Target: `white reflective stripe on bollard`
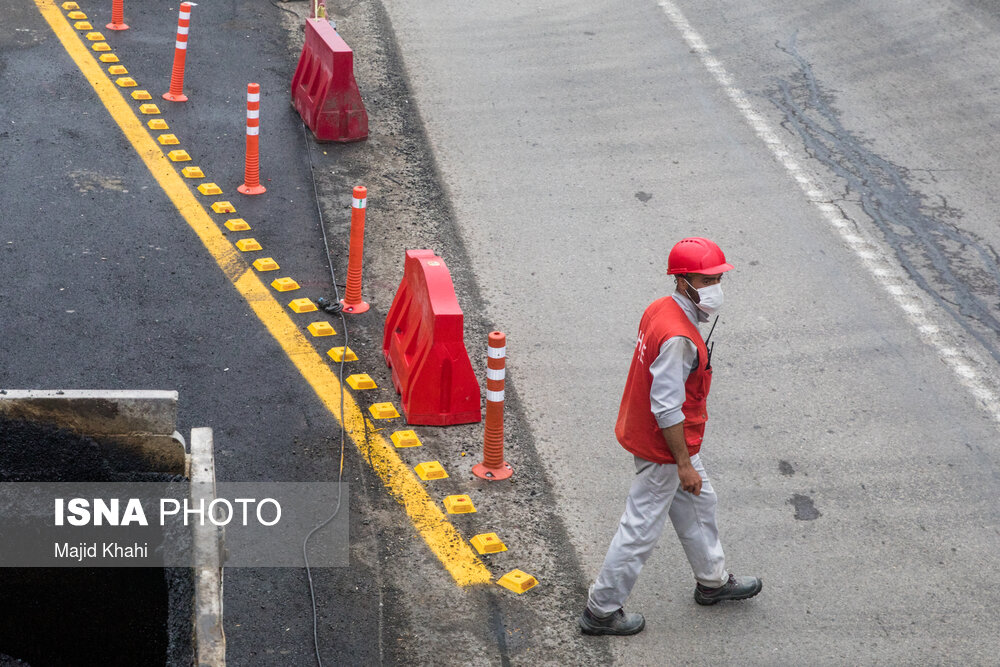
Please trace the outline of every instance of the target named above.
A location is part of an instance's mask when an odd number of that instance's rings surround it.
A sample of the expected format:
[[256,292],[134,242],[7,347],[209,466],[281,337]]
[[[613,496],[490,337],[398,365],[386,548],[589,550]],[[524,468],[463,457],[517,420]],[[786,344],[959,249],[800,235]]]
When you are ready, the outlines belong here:
[[488,358],[500,359],[505,358],[506,346],[498,348],[488,347]]
[[486,395],[487,401],[494,402],[504,402],[504,390],[497,391],[493,391],[487,390]]
[[505,368],[497,369],[487,368],[487,379],[492,380],[505,380]]
[[187,43],[185,42],[177,41],[175,45],[177,49],[186,50]]
[[255,119],[259,118],[259,110],[249,110],[248,108],[247,113],[247,118],[250,119]]
[[247,96],[247,101],[250,102],[259,102],[260,100],[260,93],[248,93]]
[[255,136],[259,134],[259,127],[252,127],[248,126],[246,130],[246,134],[251,136]]
[[366,199],[358,199],[352,197],[352,208],[365,209],[366,207]]

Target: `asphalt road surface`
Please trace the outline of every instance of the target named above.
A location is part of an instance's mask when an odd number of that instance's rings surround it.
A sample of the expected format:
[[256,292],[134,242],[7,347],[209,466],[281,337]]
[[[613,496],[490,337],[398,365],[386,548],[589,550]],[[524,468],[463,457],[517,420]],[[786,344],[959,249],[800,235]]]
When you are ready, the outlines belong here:
[[[335,481],[340,431],[333,416],[324,408],[158,186],[31,1],[6,2],[0,44],[0,81],[9,94],[0,102],[2,166],[2,312],[0,316],[0,383],[5,388],[88,389],[175,389],[180,393],[179,422],[185,435],[195,426],[214,428],[217,479],[233,481]],[[294,62],[288,59],[285,32],[272,5],[236,13],[233,6],[199,15],[193,27],[185,88],[191,102],[173,107],[159,96],[167,90],[178,6],[130,3],[127,32],[113,35],[102,28],[109,20],[110,6],[83,6],[93,24],[108,36],[131,76],[150,92],[183,145],[253,225],[252,235],[293,274],[313,298],[332,292],[299,123],[286,98]],[[302,569],[227,569],[225,580],[225,626],[230,664],[310,664],[313,652],[308,590]],[[358,663],[378,662],[382,649],[369,639],[382,614],[376,573],[362,560],[348,568],[316,572],[324,652]],[[251,76],[261,83],[266,142],[281,170],[281,183],[268,198],[240,198],[235,189],[242,180],[245,91]],[[367,496],[355,467],[345,479],[355,484],[351,499],[355,544],[373,550],[356,505]]]
[[[320,226],[325,223],[342,281],[350,185],[370,185],[367,280],[372,312],[352,322],[352,347],[382,388],[390,385],[379,355],[381,324],[400,278],[404,248],[433,247],[449,262],[465,314],[468,347],[480,372],[486,331],[501,328],[508,336],[508,457],[516,470],[513,484],[486,484],[468,475],[482,434],[479,426],[420,430],[425,450],[452,473],[427,493],[471,493],[479,513],[451,519],[464,536],[496,530],[511,549],[484,559],[494,578],[516,566],[539,577],[540,585],[520,596],[494,586],[457,587],[360,451],[348,447],[345,479],[351,482],[352,567],[317,572],[320,647],[327,664],[995,664],[1000,648],[996,576],[1000,546],[1000,314],[995,187],[1000,14],[990,3],[783,3],[554,1],[548,3],[330,1],[330,12],[355,53],[359,81],[372,121],[367,143],[319,147],[306,137],[287,102],[304,2],[207,3],[194,8],[185,106],[158,101],[176,134],[254,227],[253,234],[314,298],[332,293]],[[4,388],[150,388],[179,390],[183,426],[213,426],[220,480],[333,480],[339,462],[339,426],[143,165],[31,0],[6,0],[0,43],[0,385]],[[619,518],[632,472],[631,458],[614,442],[613,425],[642,309],[673,288],[664,271],[670,245],[690,234],[714,238],[737,268],[724,279],[726,302],[715,336],[715,378],[703,457],[719,495],[723,542],[733,572],[762,576],[765,590],[751,601],[699,608],[683,554],[669,528],[627,605],[647,616],[647,630],[632,638],[581,638],[575,623]],[[225,624],[230,665],[314,665],[307,581],[301,570],[239,569],[226,571]],[[130,31],[109,38],[135,78],[157,98],[167,85],[177,6],[135,1],[125,9]],[[243,94],[250,79],[262,84],[263,198],[241,198]],[[110,8],[80,3],[102,27]],[[401,452],[410,467],[424,454]]]
[[386,2],[416,98],[491,318],[511,340],[510,369],[586,575],[595,576],[620,515],[633,466],[611,432],[639,317],[646,304],[673,289],[664,274],[667,250],[680,237],[703,234],[719,242],[737,269],[725,277],[726,303],[717,329],[711,418],[702,454],[719,494],[722,536],[733,571],[762,576],[764,592],[751,602],[701,609],[690,600],[693,583],[675,537],[668,534],[646,567],[628,606],[647,615],[644,633],[610,643],[620,664],[863,664],[994,663],[1000,643],[997,616],[998,478],[997,384],[999,340],[996,205],[996,75],[1000,17],[990,3],[652,2]]

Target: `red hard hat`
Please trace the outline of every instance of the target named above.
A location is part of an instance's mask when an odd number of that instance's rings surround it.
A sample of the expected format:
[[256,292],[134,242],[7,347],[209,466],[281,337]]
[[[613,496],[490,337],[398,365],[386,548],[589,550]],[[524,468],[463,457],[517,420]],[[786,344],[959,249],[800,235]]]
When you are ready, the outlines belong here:
[[668,257],[668,274],[679,274],[694,273],[712,275],[731,270],[733,266],[727,263],[724,255],[720,247],[712,241],[701,237],[694,237],[681,240],[671,250]]

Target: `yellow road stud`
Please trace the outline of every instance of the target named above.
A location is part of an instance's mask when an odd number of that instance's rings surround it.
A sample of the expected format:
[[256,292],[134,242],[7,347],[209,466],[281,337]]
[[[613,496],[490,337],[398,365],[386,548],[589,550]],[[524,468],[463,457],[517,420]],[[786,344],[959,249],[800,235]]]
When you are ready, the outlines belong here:
[[523,593],[537,585],[538,581],[532,576],[518,569],[516,569],[502,576],[497,582],[501,586],[519,594]]
[[235,245],[240,251],[244,252],[257,251],[262,250],[262,247],[256,239],[252,238],[245,238],[237,241]]
[[167,122],[161,118],[152,119],[147,122],[148,129],[157,130],[165,130],[169,129]]
[[[190,161],[191,159],[190,155],[186,151],[182,149],[177,149],[169,152],[167,155],[170,160],[176,162],[186,161]],[[216,212],[222,212],[221,210]],[[214,204],[213,209],[214,211]]]
[[205,176],[203,170],[198,166],[190,166],[182,168],[181,172],[184,177],[189,178],[202,178]]
[[104,41],[104,36],[99,32],[90,32],[86,34],[86,40],[96,42]]
[[139,101],[143,101],[152,99],[152,97],[147,90],[137,90],[131,92],[132,99]]
[[272,257],[256,259],[253,263],[254,268],[260,271],[267,271],[278,270],[280,267]]
[[214,212],[219,213],[235,213],[236,211],[235,207],[228,201],[218,201],[213,203],[211,207]]
[[251,229],[250,225],[242,218],[234,218],[226,221],[225,227],[231,231],[246,231]]
[[89,22],[85,21],[79,21],[74,24],[74,28],[78,30],[92,30],[93,26]]
[[201,194],[206,195],[218,195],[222,194],[222,190],[217,184],[213,182],[205,183],[198,186],[198,190]]
[[79,10],[79,5],[75,2],[65,2],[60,6],[65,10]]
[[375,389],[377,386],[373,379],[367,374],[352,374],[347,379],[347,383],[352,389],[359,390]]
[[479,554],[497,553],[505,551],[508,549],[495,533],[478,534],[469,540]]
[[300,299],[295,299],[288,304],[289,307],[293,312],[301,314],[302,313],[313,312],[318,310],[317,306],[308,298],[298,298]]
[[[311,335],[315,337],[319,337],[335,335],[337,333],[332,326],[328,322],[322,321],[318,321],[310,324],[307,328]],[[351,378],[356,376],[350,376],[347,380],[350,385]]]
[[448,475],[442,466],[438,461],[431,461],[422,463],[415,466],[415,471],[421,480],[428,481],[439,479],[447,478]]
[[173,134],[162,134],[157,137],[158,142],[162,145],[174,145],[179,144],[178,138]]
[[334,361],[339,363],[342,361],[357,361],[358,357],[350,348],[346,348],[346,355],[345,357],[344,347],[335,347],[328,350],[327,354]]
[[447,513],[451,514],[474,513],[476,510],[472,503],[471,498],[467,495],[464,494],[460,495],[454,495],[448,496],[443,500]]
[[410,430],[405,430],[392,433],[390,437],[396,448],[401,448],[421,446],[422,444],[414,431]]
[[137,87],[137,82],[133,78],[129,77],[121,77],[116,80],[116,84],[121,87]]
[[395,406],[391,403],[378,403],[370,406],[369,411],[374,419],[388,419],[397,418],[400,416]]
[[298,283],[293,279],[289,277],[281,277],[283,278],[278,278],[271,282],[271,286],[276,290],[280,292],[292,291],[300,288],[299,287]]
[[[141,104],[140,107],[140,113],[147,115],[159,114],[160,112],[156,104]],[[183,151],[174,151],[174,153],[178,153]]]
[[120,61],[117,55],[108,53],[106,53],[99,56],[99,60],[103,63],[116,63]]
[[105,42],[97,42],[92,45],[92,49],[97,52],[106,52],[111,50],[111,47]]
[[72,20],[87,20],[88,16],[84,12],[80,11],[72,11],[67,14],[68,18]]
[[128,74],[127,68],[121,65],[113,65],[108,68],[108,73],[115,76]]

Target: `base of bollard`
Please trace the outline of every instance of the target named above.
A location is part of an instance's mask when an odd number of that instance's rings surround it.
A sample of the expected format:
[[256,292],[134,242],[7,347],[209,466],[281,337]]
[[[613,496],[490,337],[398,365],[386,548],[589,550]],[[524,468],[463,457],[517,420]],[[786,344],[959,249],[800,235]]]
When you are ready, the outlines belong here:
[[169,92],[163,94],[162,98],[169,101],[178,102],[184,102],[188,101],[188,97],[183,94],[175,95]]
[[120,31],[129,29],[129,25],[122,23],[118,24],[110,23],[105,26],[107,30],[113,30]]
[[363,313],[369,310],[370,306],[367,302],[362,301],[355,304],[348,305],[344,299],[340,299],[340,303],[343,307],[343,313],[358,314]]
[[482,479],[493,481],[508,479],[513,473],[512,467],[505,460],[500,468],[489,468],[483,463],[475,465],[472,470],[473,474]]
[[263,185],[251,186],[244,184],[237,187],[238,192],[248,195],[254,195],[261,194],[267,191]]

